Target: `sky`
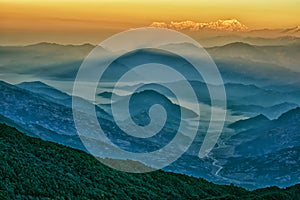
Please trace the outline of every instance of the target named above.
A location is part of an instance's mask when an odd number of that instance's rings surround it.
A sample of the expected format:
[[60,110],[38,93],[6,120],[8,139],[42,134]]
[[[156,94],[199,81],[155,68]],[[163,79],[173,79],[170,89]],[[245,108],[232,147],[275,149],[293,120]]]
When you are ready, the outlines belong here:
[[84,38],[98,37],[100,42],[100,40],[113,34],[131,28],[147,26],[153,22],[157,21],[161,21],[165,22],[190,20],[198,22],[206,22],[215,21],[219,19],[225,19],[236,18],[251,29],[274,28],[286,28],[300,25],[299,9],[300,7],[300,0],[287,0],[283,1],[279,0],[268,1],[254,0],[242,0],[238,1],[234,0],[186,0],[182,1],[176,0],[153,0],[149,1],[133,0],[48,0],[41,1],[35,0],[0,0],[0,44],[21,43],[30,43],[39,40],[60,41],[63,37],[66,43],[72,43],[76,37],[80,41],[84,41]]

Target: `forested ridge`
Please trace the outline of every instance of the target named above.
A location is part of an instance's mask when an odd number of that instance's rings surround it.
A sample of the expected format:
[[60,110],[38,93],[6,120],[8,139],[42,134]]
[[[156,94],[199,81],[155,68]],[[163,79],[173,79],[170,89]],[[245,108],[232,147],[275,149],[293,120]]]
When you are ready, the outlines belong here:
[[45,141],[27,136],[13,128],[0,123],[0,154],[1,159],[0,164],[0,199],[300,199],[300,184],[285,189],[281,189],[277,187],[273,187],[249,191],[242,188],[231,185],[217,185],[201,179],[184,175],[166,172],[159,170],[154,172],[143,174],[132,174],[114,170],[104,165],[93,157],[85,152],[54,143]]

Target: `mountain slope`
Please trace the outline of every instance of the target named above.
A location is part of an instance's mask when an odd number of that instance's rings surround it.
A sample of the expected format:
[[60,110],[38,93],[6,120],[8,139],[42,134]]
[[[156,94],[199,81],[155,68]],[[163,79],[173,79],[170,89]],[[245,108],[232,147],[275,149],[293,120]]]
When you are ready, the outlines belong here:
[[214,150],[214,156],[220,168],[217,175],[221,176],[228,182],[232,182],[236,184],[243,184],[244,187],[251,188],[266,187],[264,186],[275,185],[282,187],[286,187],[299,182],[300,180],[299,174],[300,164],[300,131],[300,109],[299,107],[282,114],[278,119],[272,120],[267,120],[264,116],[260,115],[256,117],[239,121],[231,125],[239,132],[224,141],[224,146]]
[[259,126],[262,126],[268,123],[269,123],[270,120],[265,116],[261,114],[256,116],[255,117],[243,120],[240,120],[234,123],[229,125],[229,128],[245,130]]
[[[234,140],[242,141],[242,143],[236,146],[235,150],[238,155],[251,156],[255,156],[278,151],[282,149],[297,146],[299,146],[300,136],[300,123],[300,109],[299,107],[285,113],[275,120],[265,123],[260,126],[259,125],[254,128],[240,134],[233,136]],[[252,139],[249,141],[245,140],[247,135],[251,135]]]
[[35,93],[42,94],[40,95],[51,97],[55,99],[59,99],[64,100],[69,98],[70,96],[65,93],[54,88],[42,82],[38,81],[34,81],[32,82],[23,82],[19,84],[15,85],[18,87],[32,92]]
[[[24,130],[31,135],[47,140],[67,145],[75,148],[84,149],[77,133],[72,115],[72,109],[70,106],[72,103],[72,97],[63,101],[55,99],[47,95],[43,95],[38,93],[34,93],[25,89],[0,81],[0,97],[1,101],[0,114],[1,115],[0,119],[3,123],[9,121],[9,124],[16,125],[20,130]],[[98,115],[102,117],[102,119],[108,119],[106,114],[100,107],[95,107]],[[79,102],[82,107],[86,106],[89,102],[83,100]],[[52,91],[58,92],[57,90],[52,88]]]
[[241,188],[233,186],[217,185],[204,180],[182,175],[160,171],[144,174],[132,174],[116,171],[105,166],[98,161],[93,157],[83,152],[53,143],[44,141],[26,136],[15,129],[2,124],[0,124],[0,153],[1,157],[0,174],[0,199],[48,198],[63,199],[61,198],[72,199],[76,198],[85,199],[113,199],[117,198],[128,199],[186,199],[190,198],[197,199],[237,199],[244,198],[253,199],[274,197],[288,199],[294,199],[299,198],[300,190],[300,184],[286,189],[280,189],[276,187],[262,189],[251,192]]
[[[254,179],[258,187],[274,185],[274,183],[283,187],[295,184],[300,182],[299,172],[300,154],[300,146],[295,147],[290,147],[277,151],[273,151],[262,156],[253,157],[232,157],[227,159],[225,164],[219,175],[223,176],[224,178],[231,179],[234,184],[236,180],[242,181],[245,185],[248,183],[250,186]],[[248,187],[251,188],[251,186]]]
[[71,96],[57,89],[39,81],[36,81],[32,82],[23,82],[19,84],[16,85],[17,87],[37,94],[42,96],[48,100],[52,102],[70,107],[71,107]]

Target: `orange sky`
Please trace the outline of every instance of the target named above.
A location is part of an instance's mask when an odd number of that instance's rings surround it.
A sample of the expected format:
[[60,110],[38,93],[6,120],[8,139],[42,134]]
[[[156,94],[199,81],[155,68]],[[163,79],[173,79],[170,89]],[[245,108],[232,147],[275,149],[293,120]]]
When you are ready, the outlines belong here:
[[149,25],[154,21],[175,21],[190,20],[202,22],[214,21],[218,19],[236,18],[252,29],[267,28],[281,28],[292,27],[300,24],[299,10],[300,4],[300,0],[287,0],[283,1],[277,0],[270,1],[252,0],[253,1],[243,0],[238,1],[232,0],[217,0],[213,1],[205,0],[187,0],[183,1],[175,0],[153,0],[149,1],[127,0],[88,0],[84,1],[74,0],[46,0],[42,1],[32,0],[0,0],[0,36],[8,38],[13,35],[24,34],[31,35],[51,33],[49,39],[57,37],[61,34],[76,32],[83,32],[87,34],[101,34],[104,36],[134,27],[140,27]]

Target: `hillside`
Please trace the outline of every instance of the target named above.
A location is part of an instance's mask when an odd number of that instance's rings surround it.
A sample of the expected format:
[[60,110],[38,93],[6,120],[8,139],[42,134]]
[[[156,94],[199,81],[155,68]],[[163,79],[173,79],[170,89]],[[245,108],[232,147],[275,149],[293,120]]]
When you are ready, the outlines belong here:
[[253,128],[260,126],[264,126],[262,125],[269,123],[270,121],[267,117],[261,114],[251,118],[249,118],[244,120],[240,120],[229,125],[229,128],[238,129],[245,129],[245,130]]
[[116,171],[109,168],[100,163],[93,157],[81,151],[69,148],[58,144],[27,136],[8,126],[0,124],[0,152],[1,156],[0,167],[0,199],[30,199],[34,198],[47,199],[104,199],[102,198],[116,199],[120,198],[125,199],[186,199],[190,198],[197,199],[237,199],[244,198],[257,199],[261,198],[266,199],[272,199],[276,198],[287,199],[300,199],[300,184],[283,190],[276,187],[256,190],[251,192],[235,186],[216,185],[207,181],[188,176],[160,171],[144,174],[132,174]]

